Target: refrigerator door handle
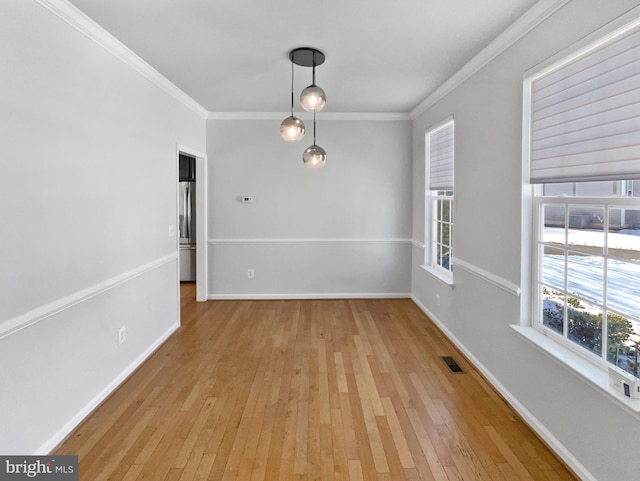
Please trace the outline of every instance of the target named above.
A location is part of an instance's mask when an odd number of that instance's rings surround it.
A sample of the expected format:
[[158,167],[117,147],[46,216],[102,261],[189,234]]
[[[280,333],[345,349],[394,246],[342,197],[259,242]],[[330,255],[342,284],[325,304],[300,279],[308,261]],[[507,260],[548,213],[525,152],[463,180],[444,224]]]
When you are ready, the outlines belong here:
[[191,187],[187,184],[185,192],[185,213],[186,223],[185,236],[188,240],[188,242],[192,242],[191,235],[191,223],[192,219],[191,218],[192,214],[191,209]]

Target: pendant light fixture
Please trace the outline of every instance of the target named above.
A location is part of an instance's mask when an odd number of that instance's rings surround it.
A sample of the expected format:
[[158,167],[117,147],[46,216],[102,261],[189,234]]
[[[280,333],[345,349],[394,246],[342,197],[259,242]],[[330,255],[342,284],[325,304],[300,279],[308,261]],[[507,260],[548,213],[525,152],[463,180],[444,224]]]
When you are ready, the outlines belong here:
[[305,133],[305,126],[303,121],[294,115],[294,65],[292,60],[291,65],[291,115],[282,121],[280,128],[280,134],[283,139],[288,142],[296,142],[301,140]]
[[312,67],[312,84],[307,87],[301,92],[300,99],[301,105],[305,110],[313,112],[313,123],[314,139],[313,144],[304,151],[303,156],[303,163],[311,168],[320,168],[324,166],[326,162],[327,155],[323,148],[316,144],[316,112],[320,111],[324,108],[326,101],[326,95],[324,91],[315,84],[315,67],[324,63],[325,59],[325,55],[320,51],[316,49],[307,47],[303,47],[292,50],[288,55],[292,64],[291,114],[291,116],[286,119],[281,123],[280,131],[282,138],[289,142],[294,142],[300,140],[304,134],[305,128],[301,120],[295,117],[293,110],[293,64],[305,67]]
[[313,112],[314,118],[314,134],[313,145],[309,147],[304,151],[303,156],[303,162],[307,167],[312,168],[321,168],[326,164],[327,155],[324,149],[316,144],[315,112]]
[[[312,61],[312,84],[304,89],[301,93],[300,98],[301,106],[307,111],[319,112],[324,108],[326,101],[326,95],[323,89],[319,87],[315,84],[315,66],[324,63],[324,55],[320,52],[314,49],[311,49]],[[322,56],[320,61],[320,55]]]

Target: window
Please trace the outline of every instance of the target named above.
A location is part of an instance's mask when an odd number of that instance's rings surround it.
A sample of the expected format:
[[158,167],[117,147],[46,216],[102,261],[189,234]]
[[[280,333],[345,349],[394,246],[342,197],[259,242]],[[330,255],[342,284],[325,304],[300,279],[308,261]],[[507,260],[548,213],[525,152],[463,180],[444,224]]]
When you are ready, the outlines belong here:
[[[539,328],[549,331],[568,344],[596,360],[613,364],[638,377],[638,346],[640,338],[640,181],[606,182],[555,184],[541,185],[535,198],[535,209],[538,216],[535,295],[535,322]],[[610,196],[612,191],[620,191],[620,196]],[[581,191],[589,192],[590,196],[580,196]]]
[[525,80],[525,118],[529,127],[525,134],[525,151],[528,155],[530,181],[533,186],[533,247],[532,290],[533,326],[584,357],[603,366],[615,365],[639,378],[640,309],[640,22],[636,22]]
[[453,249],[454,192],[453,188],[454,146],[454,120],[448,120],[426,133],[425,144],[427,177],[426,182],[427,190],[425,194],[426,229],[425,264],[429,270],[446,282],[451,283],[452,279],[453,265],[452,261]]

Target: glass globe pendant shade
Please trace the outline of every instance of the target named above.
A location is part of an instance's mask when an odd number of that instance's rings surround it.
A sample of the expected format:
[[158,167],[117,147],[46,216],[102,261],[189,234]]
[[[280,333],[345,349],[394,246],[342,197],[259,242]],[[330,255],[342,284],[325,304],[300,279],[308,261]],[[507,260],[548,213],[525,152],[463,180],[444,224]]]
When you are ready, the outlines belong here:
[[298,118],[292,115],[283,120],[280,126],[280,134],[283,139],[288,142],[295,142],[300,141],[303,137],[305,133],[305,126],[302,120]]
[[324,108],[326,101],[326,95],[323,89],[314,84],[312,84],[304,89],[301,93],[300,98],[300,102],[302,107],[307,111],[320,111]]
[[303,162],[307,167],[312,168],[321,168],[325,165],[327,157],[325,150],[321,147],[314,144],[306,149],[303,154]]

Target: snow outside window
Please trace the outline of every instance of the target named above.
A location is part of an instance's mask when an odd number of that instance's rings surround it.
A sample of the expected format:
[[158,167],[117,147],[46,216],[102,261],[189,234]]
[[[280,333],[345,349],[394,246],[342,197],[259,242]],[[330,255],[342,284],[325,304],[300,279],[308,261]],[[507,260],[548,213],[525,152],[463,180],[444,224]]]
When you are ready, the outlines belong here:
[[[640,181],[619,182],[568,183],[539,186],[535,197],[537,246],[535,255],[536,273],[534,300],[534,325],[596,362],[613,364],[639,378],[640,307]],[[580,191],[591,192],[589,197],[579,197]]]

